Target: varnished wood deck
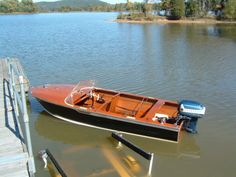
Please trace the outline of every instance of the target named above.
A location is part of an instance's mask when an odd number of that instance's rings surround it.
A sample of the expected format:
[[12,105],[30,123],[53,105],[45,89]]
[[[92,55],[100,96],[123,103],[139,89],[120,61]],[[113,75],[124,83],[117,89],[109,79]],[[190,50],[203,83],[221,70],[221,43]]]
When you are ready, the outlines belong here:
[[16,123],[17,121],[15,114],[12,108],[12,100],[9,93],[8,82],[8,70],[5,59],[0,59],[0,177],[29,177],[27,165],[28,153],[24,151],[24,140],[22,132],[20,127],[18,127]]

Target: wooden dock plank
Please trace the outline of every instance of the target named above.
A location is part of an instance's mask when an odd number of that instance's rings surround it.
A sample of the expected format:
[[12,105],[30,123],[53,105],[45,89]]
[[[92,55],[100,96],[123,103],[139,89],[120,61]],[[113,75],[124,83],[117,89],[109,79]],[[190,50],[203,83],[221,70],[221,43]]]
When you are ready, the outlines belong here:
[[[7,59],[0,59],[0,177],[29,177],[27,162],[28,160],[28,154],[24,150],[24,144],[22,141],[23,137],[22,133],[20,129],[16,124],[17,121],[13,112],[12,99],[11,101],[9,90],[7,86],[7,82],[4,82],[4,80],[8,80],[8,76]],[[18,61],[12,61],[18,63],[16,67],[21,67]]]
[[[3,177],[24,177],[29,176],[28,171],[24,168],[24,164],[22,163],[17,163],[11,166],[6,166],[5,165],[4,170],[0,170],[0,176]],[[5,172],[8,171],[8,173]]]

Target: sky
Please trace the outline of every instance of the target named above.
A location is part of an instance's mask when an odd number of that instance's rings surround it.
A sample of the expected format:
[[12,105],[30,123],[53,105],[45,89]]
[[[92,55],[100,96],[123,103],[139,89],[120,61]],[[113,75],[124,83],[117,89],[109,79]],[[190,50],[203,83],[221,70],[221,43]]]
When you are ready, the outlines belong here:
[[[102,1],[113,4],[119,3],[123,3],[127,1],[128,0],[100,0]],[[58,1],[56,0],[33,0],[33,2],[37,2],[44,1],[51,2]],[[144,0],[129,0],[132,2],[141,2]]]

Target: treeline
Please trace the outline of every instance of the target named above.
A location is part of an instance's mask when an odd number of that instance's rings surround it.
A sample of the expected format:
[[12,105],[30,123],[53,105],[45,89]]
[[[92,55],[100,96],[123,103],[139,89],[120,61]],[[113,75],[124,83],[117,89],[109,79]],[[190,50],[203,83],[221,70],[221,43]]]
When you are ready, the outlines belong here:
[[167,18],[172,19],[179,19],[183,17],[201,18],[204,17],[213,16],[217,18],[217,19],[236,20],[236,0],[161,0],[161,2],[157,1],[159,3],[155,3],[155,1],[156,0],[144,0],[143,3],[132,3],[128,0],[127,1],[126,6],[126,10],[128,10],[132,13],[136,13],[137,12],[145,14],[152,13],[152,14],[156,12],[156,14],[167,16]]
[[20,0],[22,1],[14,0],[1,0],[0,3],[0,13],[30,13],[36,12],[36,7],[32,0]]
[[160,9],[165,10],[166,10],[167,14],[165,15],[170,16],[176,16],[180,18],[183,17],[198,17],[196,18],[206,17],[210,15],[214,15],[217,19],[221,19],[236,20],[236,1],[234,0],[186,0],[188,1],[180,0],[163,0],[160,4]]

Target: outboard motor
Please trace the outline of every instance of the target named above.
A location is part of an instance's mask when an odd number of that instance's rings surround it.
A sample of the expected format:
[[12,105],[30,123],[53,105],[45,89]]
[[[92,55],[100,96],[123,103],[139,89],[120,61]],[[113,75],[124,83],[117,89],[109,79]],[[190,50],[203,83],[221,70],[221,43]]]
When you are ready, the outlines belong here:
[[187,131],[194,134],[197,133],[197,123],[198,119],[203,117],[204,114],[205,116],[205,106],[197,102],[188,100],[182,100],[179,104],[179,116],[183,117],[183,118],[185,121],[183,125],[183,128]]

